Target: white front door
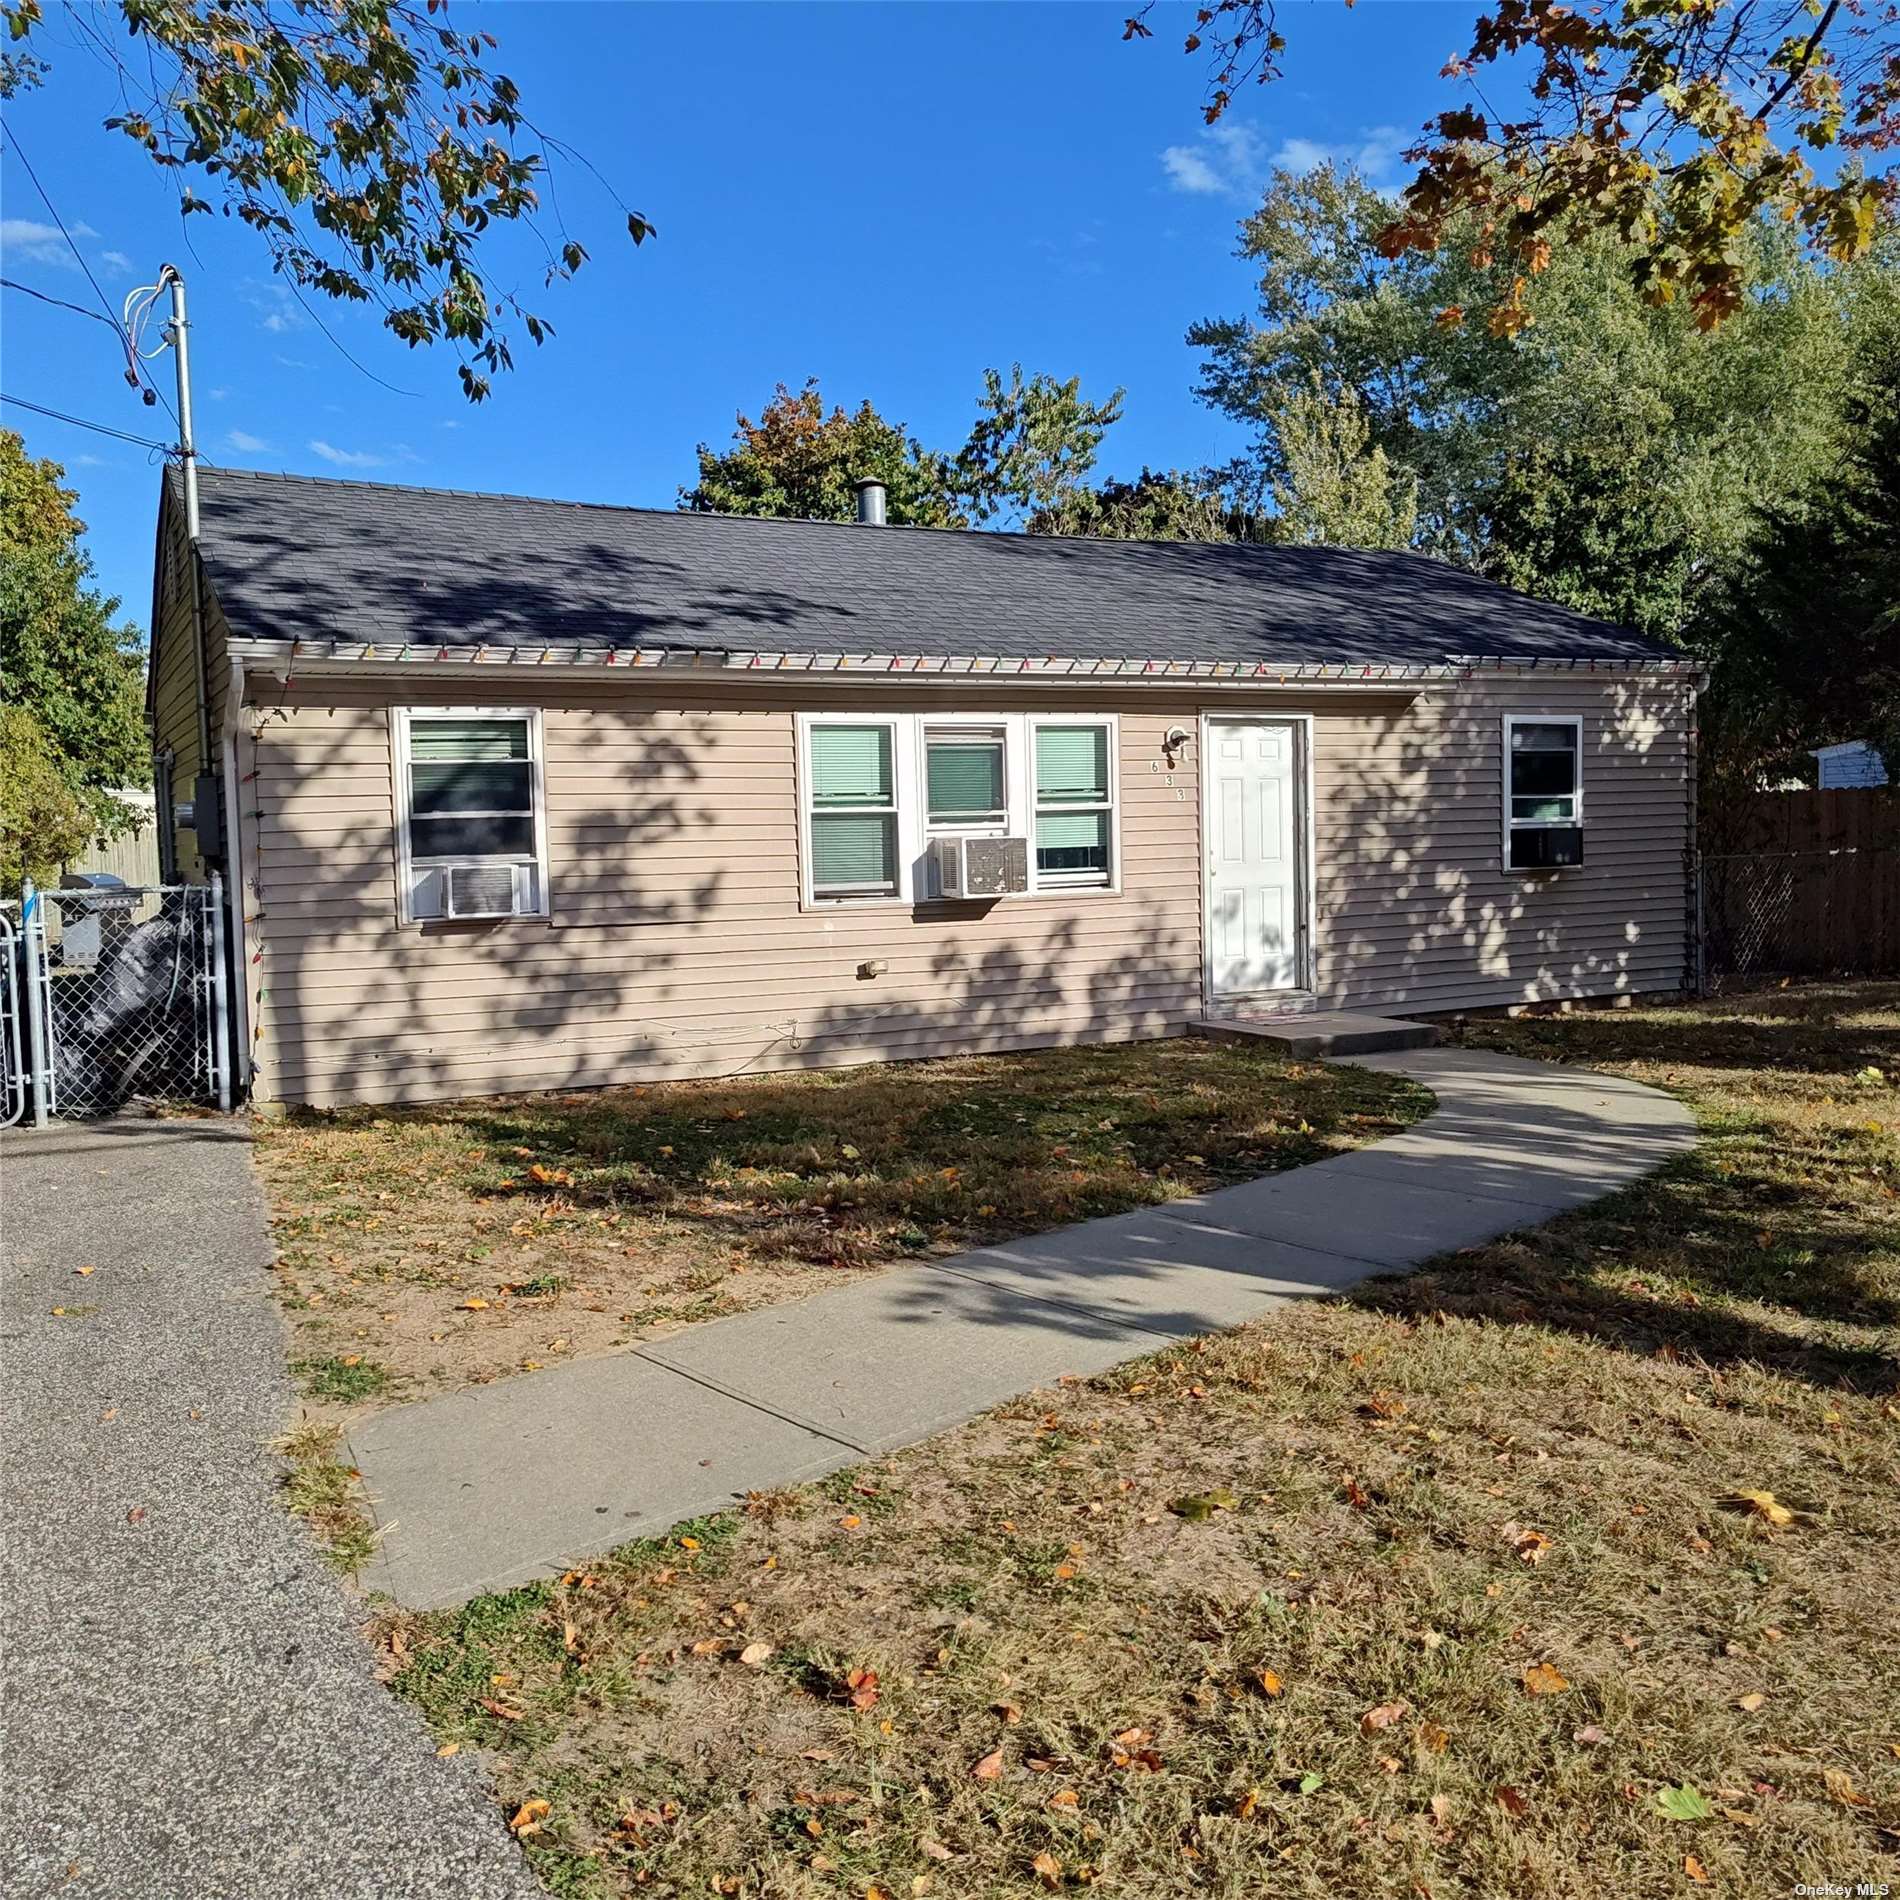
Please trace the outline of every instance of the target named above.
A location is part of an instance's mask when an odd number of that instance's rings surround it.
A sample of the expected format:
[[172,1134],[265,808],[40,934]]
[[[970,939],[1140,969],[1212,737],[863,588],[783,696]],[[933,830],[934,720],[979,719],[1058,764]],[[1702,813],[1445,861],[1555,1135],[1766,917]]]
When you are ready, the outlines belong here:
[[1206,758],[1207,925],[1210,985],[1214,996],[1240,996],[1293,988],[1299,984],[1300,863],[1299,723],[1261,719],[1216,718],[1208,720]]

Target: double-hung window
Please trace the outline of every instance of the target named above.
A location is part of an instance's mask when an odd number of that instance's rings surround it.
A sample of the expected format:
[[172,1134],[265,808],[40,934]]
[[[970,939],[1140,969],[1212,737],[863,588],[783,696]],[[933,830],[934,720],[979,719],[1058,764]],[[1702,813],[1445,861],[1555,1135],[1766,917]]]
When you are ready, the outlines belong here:
[[808,830],[811,892],[816,899],[898,896],[901,884],[897,788],[897,724],[890,720],[832,721],[815,720],[807,730]]
[[1504,840],[1507,867],[1514,869],[1555,869],[1582,863],[1582,719],[1575,716],[1539,715],[1506,715],[1503,722],[1504,782]]
[[932,902],[941,896],[943,840],[959,837],[1024,840],[1029,895],[1067,890],[1115,890],[1118,885],[1116,718],[947,712],[882,715],[799,714],[805,901],[822,905],[868,900]]
[[1037,719],[1031,722],[1034,735],[1034,872],[1037,888],[1107,888],[1113,883],[1113,766],[1110,728],[1105,721],[1074,722]]
[[540,716],[537,712],[404,708],[395,715],[406,914],[413,919],[547,914],[545,830],[541,788]]

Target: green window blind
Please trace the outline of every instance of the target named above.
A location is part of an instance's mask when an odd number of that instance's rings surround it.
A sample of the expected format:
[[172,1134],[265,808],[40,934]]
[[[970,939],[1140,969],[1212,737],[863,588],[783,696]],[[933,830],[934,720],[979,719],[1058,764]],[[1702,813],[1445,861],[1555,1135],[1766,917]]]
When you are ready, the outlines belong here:
[[927,774],[929,817],[931,823],[948,823],[963,818],[985,818],[1002,812],[1005,806],[1004,775],[1004,748],[1000,742],[939,741],[927,745]]
[[896,886],[896,850],[895,817],[867,812],[819,811],[812,818],[812,882],[814,890],[893,890]]
[[892,729],[881,725],[851,726],[825,724],[811,727],[809,750],[813,804],[817,807],[848,805],[887,805],[892,803]]
[[523,720],[416,720],[410,726],[410,756],[417,760],[455,760],[459,761],[526,760],[529,756],[527,721]]
[[1036,731],[1036,795],[1038,804],[1102,803],[1108,800],[1108,746],[1106,729],[1095,726],[1054,727],[1045,725]]
[[1097,881],[1106,880],[1109,868],[1109,814],[1104,811],[1082,812],[1042,812],[1036,820],[1036,863],[1040,873],[1062,877],[1087,877]]

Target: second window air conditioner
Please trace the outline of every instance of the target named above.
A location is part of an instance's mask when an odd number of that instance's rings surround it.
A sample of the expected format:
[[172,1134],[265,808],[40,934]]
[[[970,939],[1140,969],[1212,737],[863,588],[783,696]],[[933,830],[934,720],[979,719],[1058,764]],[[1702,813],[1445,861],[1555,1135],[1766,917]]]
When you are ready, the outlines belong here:
[[930,842],[930,857],[934,870],[937,895],[945,899],[983,899],[1024,892],[1028,889],[1027,840],[1021,837],[945,836]]

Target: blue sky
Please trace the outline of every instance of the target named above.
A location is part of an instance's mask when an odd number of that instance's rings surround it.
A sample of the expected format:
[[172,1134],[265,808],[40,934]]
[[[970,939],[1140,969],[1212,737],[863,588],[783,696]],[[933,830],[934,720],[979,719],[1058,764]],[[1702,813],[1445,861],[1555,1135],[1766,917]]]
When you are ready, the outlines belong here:
[[[558,332],[477,408],[462,400],[448,353],[407,351],[362,315],[317,306],[338,341],[398,394],[353,367],[272,277],[262,249],[232,222],[200,215],[181,232],[171,188],[127,141],[98,127],[115,103],[105,74],[48,7],[49,84],[7,106],[8,151],[0,162],[5,276],[94,308],[93,293],[10,148],[15,137],[114,306],[169,258],[189,276],[200,446],[209,459],[235,465],[668,507],[692,475],[697,441],[725,442],[737,409],[757,412],[778,382],[819,375],[828,401],[870,400],[934,445],[955,447],[967,431],[985,365],[1081,375],[1087,393],[1127,389],[1126,415],[1105,444],[1102,473],[1221,460],[1242,445],[1238,432],[1195,400],[1189,322],[1249,307],[1249,272],[1233,256],[1237,225],[1272,165],[1350,154],[1384,182],[1402,178],[1398,149],[1451,92],[1437,71],[1466,38],[1477,7],[1424,0],[1282,6],[1287,78],[1247,94],[1214,132],[1201,127],[1202,65],[1179,52],[1186,11],[1158,12],[1153,42],[1122,43],[1123,4],[638,5],[516,0],[475,9],[538,122],[584,152],[660,233],[636,252],[608,199],[571,165],[559,174],[563,211],[594,257],[575,282],[531,300]],[[6,392],[141,435],[166,436],[163,412],[140,408],[104,326],[10,292],[1,297],[0,380]],[[69,468],[103,582],[141,623],[148,614],[156,471],[145,451],[7,407],[3,420]]]

